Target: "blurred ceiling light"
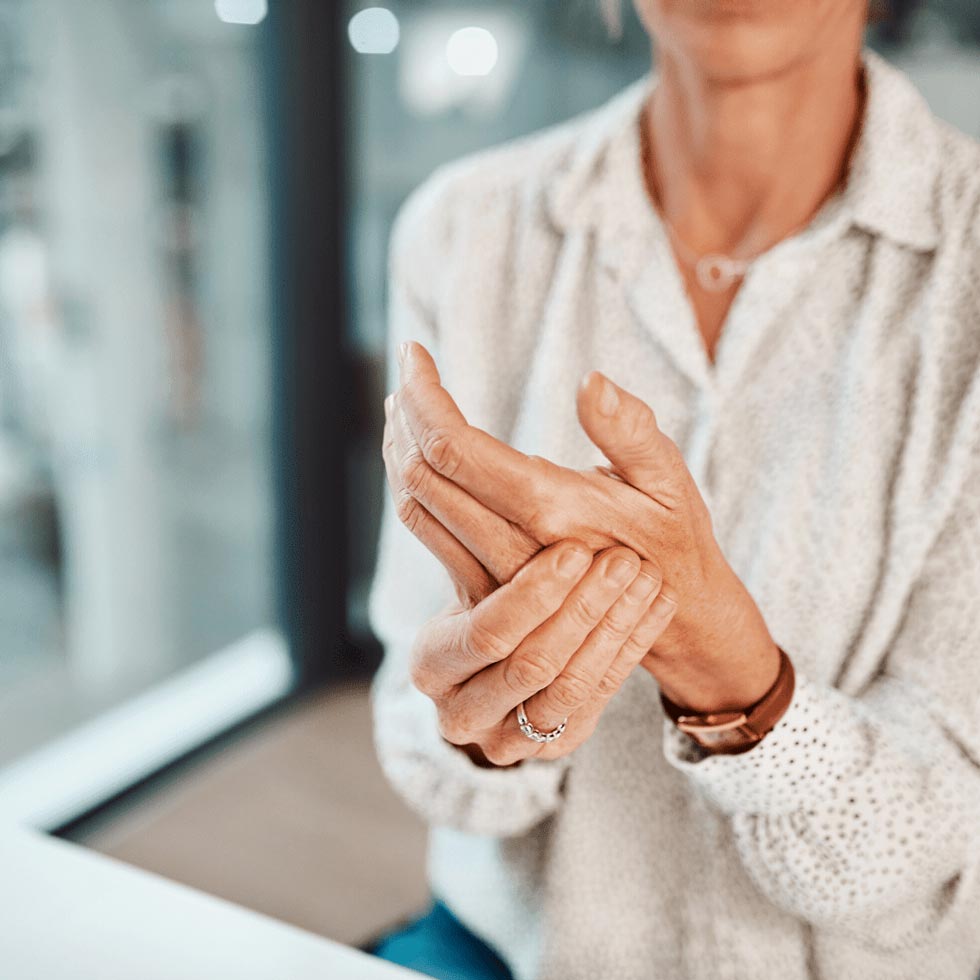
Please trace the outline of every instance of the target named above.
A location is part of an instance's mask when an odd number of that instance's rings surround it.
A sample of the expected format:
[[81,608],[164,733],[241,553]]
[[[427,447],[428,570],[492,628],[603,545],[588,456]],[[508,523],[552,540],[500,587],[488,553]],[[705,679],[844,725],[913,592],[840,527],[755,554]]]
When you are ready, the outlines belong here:
[[[447,6],[424,10],[407,9],[402,21],[401,56],[398,61],[399,97],[412,113],[420,117],[432,117],[457,110],[475,116],[493,116],[501,112],[513,94],[518,77],[527,59],[535,22],[526,7],[493,7],[486,5],[457,9]],[[492,42],[493,65],[486,56],[488,46],[483,36],[475,46],[486,53],[475,58],[470,57],[468,36],[476,23],[480,24],[479,33],[489,35]],[[490,73],[478,76],[473,70],[479,66]]]
[[215,0],[214,5],[218,18],[223,22],[233,24],[254,25],[260,23],[266,16],[268,12],[267,0]]
[[348,33],[351,44],[356,51],[363,54],[389,54],[398,46],[400,31],[398,20],[390,10],[382,7],[370,7],[360,11],[351,18],[348,25]]
[[486,76],[492,71],[498,60],[498,46],[494,35],[486,29],[477,27],[466,27],[455,31],[449,38],[446,48],[446,57],[450,66],[459,76]]

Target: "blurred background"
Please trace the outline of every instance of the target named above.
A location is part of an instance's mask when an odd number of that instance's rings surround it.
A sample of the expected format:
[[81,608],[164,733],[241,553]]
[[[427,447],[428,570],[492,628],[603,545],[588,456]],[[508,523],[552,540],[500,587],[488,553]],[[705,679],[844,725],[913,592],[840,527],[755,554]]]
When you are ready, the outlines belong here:
[[[366,625],[365,607],[384,483],[380,454],[388,233],[401,200],[440,163],[596,106],[649,68],[648,40],[628,9],[620,37],[609,36],[593,0],[390,0],[382,5],[320,0],[0,0],[0,820],[33,824],[340,940],[358,944],[423,906],[423,828],[388,790],[373,759],[366,686],[381,654]],[[910,73],[938,114],[980,137],[980,7],[975,0],[895,1],[881,5],[867,41]]]

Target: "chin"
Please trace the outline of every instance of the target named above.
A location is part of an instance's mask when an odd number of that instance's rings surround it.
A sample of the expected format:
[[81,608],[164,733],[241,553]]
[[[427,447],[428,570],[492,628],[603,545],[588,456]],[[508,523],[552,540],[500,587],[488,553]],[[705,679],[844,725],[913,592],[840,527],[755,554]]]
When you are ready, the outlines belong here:
[[682,63],[693,64],[704,77],[722,83],[748,83],[778,76],[802,62],[819,55],[826,47],[828,37],[840,34],[830,28],[840,25],[842,17],[857,24],[863,22],[864,4],[859,0],[635,0],[640,17],[657,46]]

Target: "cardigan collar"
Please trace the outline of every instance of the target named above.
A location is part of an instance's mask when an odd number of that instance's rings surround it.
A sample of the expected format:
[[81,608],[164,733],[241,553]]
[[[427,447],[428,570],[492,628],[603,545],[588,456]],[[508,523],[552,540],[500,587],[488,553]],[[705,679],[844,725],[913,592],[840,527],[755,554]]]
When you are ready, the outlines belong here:
[[[844,186],[831,209],[838,220],[912,249],[926,251],[936,248],[938,237],[934,197],[940,150],[936,121],[922,96],[905,75],[868,48],[861,53],[867,84],[865,113]],[[547,189],[547,209],[559,230],[598,228],[607,242],[616,239],[616,225],[631,216],[618,214],[624,199],[636,204],[636,198],[622,198],[623,184],[635,183],[640,171],[639,161],[629,156],[639,144],[636,131],[642,106],[657,80],[651,69],[589,115],[579,130],[570,152]]]

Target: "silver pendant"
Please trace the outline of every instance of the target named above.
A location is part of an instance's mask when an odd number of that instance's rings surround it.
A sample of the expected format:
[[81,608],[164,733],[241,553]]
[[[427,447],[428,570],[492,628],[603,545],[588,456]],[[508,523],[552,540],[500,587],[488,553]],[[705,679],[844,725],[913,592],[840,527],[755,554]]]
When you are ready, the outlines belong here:
[[730,258],[724,255],[713,253],[702,257],[697,261],[695,269],[696,277],[699,284],[705,291],[719,293],[728,290],[735,281],[744,276],[748,263]]

